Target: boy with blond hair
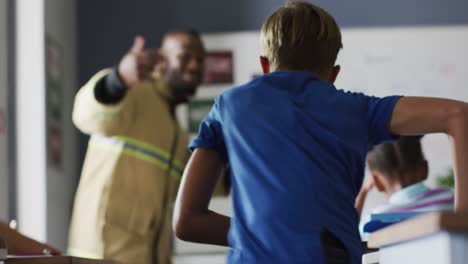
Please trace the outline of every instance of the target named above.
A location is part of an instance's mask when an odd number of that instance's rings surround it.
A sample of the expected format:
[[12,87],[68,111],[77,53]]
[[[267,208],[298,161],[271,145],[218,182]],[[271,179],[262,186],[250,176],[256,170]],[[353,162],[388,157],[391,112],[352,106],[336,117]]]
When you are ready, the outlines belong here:
[[[333,18],[324,10],[307,2],[295,1],[280,8],[267,19],[261,30],[262,52],[260,62],[265,75],[250,82],[225,92],[217,98],[211,111],[200,125],[199,133],[189,146],[193,153],[185,170],[174,213],[175,234],[182,239],[196,242],[231,246],[227,258],[229,263],[360,263],[362,251],[358,229],[358,216],[353,204],[363,180],[366,152],[372,146],[392,139],[397,135],[408,135],[443,132],[452,137],[455,156],[455,169],[457,177],[457,211],[468,209],[468,195],[459,191],[467,187],[468,171],[468,140],[468,105],[462,102],[444,99],[394,96],[380,98],[338,90],[333,84],[341,68],[334,63],[342,45],[340,30]],[[209,210],[208,206],[220,169],[229,162],[232,178],[233,214],[231,218]]]

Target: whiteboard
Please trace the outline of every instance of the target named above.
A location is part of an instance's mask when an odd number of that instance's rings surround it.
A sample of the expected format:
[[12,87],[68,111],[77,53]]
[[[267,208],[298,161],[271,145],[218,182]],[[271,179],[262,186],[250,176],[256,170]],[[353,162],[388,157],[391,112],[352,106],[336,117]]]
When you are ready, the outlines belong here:
[[[468,75],[468,54],[466,50],[468,46],[468,26],[439,26],[434,27],[377,28],[367,29],[355,29],[343,30],[343,41],[344,49],[340,52],[337,63],[342,66],[342,70],[335,84],[340,88],[353,91],[360,91],[370,95],[384,96],[393,94],[413,96],[427,96],[447,98],[468,101],[468,85],[466,79]],[[448,169],[452,167],[452,154],[447,136],[439,134],[424,136],[422,141],[424,152],[429,163],[429,177],[426,182],[431,186],[435,186],[437,177],[446,174]],[[374,191],[370,194],[362,215],[366,215],[371,209],[385,200],[383,196]]]
[[[361,91],[367,94],[381,96],[396,94],[403,95],[440,97],[468,101],[468,86],[466,82],[468,75],[468,53],[466,49],[468,45],[468,26],[459,26],[455,27],[426,27],[412,28],[364,29],[345,30],[343,33],[344,47],[338,58],[338,62],[343,68],[335,86],[355,91]],[[424,150],[430,164],[430,183],[434,183],[433,179],[438,175],[445,172],[452,164],[449,142],[445,135],[430,135],[423,139]]]
[[[337,62],[343,68],[335,84],[339,88],[347,90],[363,92],[370,95],[384,96],[389,95],[433,96],[468,101],[468,87],[466,79],[468,78],[468,26],[439,26],[433,27],[362,28],[348,29],[342,30],[344,49],[340,51]],[[259,61],[259,32],[255,31],[217,34],[204,34],[203,39],[208,51],[217,50],[232,50],[234,57],[234,83],[222,85],[203,86],[198,90],[196,98],[212,98],[235,85],[241,84],[251,80],[252,76],[261,72]],[[422,141],[425,154],[429,162],[430,174],[427,183],[434,186],[436,177],[447,172],[452,165],[452,158],[448,138],[444,135],[430,135],[424,137]],[[368,200],[363,211],[363,216],[372,208],[384,201],[384,196],[374,191],[369,194]],[[213,251],[203,246],[203,250],[187,243],[176,242],[176,252],[188,252],[199,250]],[[183,124],[186,120],[186,109],[182,106],[177,112]],[[216,207],[229,208],[229,200],[222,201],[216,199]]]

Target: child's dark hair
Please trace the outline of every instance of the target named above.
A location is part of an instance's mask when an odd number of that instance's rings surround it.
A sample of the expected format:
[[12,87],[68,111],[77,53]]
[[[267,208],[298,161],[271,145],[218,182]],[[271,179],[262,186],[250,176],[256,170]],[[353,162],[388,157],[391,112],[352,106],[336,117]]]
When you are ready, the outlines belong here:
[[382,173],[385,177],[395,179],[399,176],[414,172],[425,159],[420,142],[421,136],[403,136],[397,141],[389,143],[386,143],[376,146],[370,150],[367,155],[367,162],[370,170],[376,170]]

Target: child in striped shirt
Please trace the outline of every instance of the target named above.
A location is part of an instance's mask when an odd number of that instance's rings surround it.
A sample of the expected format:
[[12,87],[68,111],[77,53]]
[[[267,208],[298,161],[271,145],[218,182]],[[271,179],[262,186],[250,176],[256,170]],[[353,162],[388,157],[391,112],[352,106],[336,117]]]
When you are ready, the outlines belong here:
[[382,144],[375,147],[370,150],[367,155],[367,163],[371,176],[364,184],[356,200],[356,207],[359,213],[361,212],[366,196],[369,190],[375,187],[379,191],[385,193],[388,199],[388,203],[374,209],[371,214],[392,213],[400,213],[425,212],[453,210],[454,200],[453,194],[450,189],[442,188],[430,188],[422,182],[427,179],[428,173],[428,165],[421,148],[420,136],[407,136],[401,138],[397,141]]

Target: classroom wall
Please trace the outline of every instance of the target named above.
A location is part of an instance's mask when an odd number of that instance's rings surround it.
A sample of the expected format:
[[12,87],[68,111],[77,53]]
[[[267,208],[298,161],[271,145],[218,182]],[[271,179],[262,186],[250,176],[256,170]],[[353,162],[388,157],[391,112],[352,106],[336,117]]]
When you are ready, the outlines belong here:
[[[158,45],[161,36],[166,29],[192,27],[206,33],[253,30],[258,30],[263,20],[274,10],[283,4],[285,0],[240,0],[236,1],[218,0],[195,1],[191,0],[154,1],[138,0],[131,1],[123,0],[81,0],[77,2],[78,12],[78,23],[79,83],[83,84],[90,76],[100,68],[116,64],[121,56],[129,47],[135,34],[142,34],[148,37],[149,46]],[[318,0],[313,2],[322,6],[331,13],[342,27],[383,27],[429,25],[448,25],[468,23],[468,1],[462,0],[403,0],[385,1],[363,0],[350,1],[332,0]]]
[[9,215],[8,210],[9,203],[8,190],[9,183],[8,178],[8,158],[7,151],[8,153],[7,136],[7,118],[8,114],[7,110],[7,96],[8,86],[7,77],[8,75],[7,60],[2,58],[7,58],[7,1],[0,1],[0,59],[0,83],[0,220],[8,220]]
[[[71,215],[73,198],[79,171],[78,156],[78,139],[77,132],[72,123],[71,116],[73,101],[77,85],[76,76],[77,69],[76,52],[77,48],[76,27],[76,0],[63,1],[51,0],[45,0],[45,18],[46,50],[48,45],[57,49],[58,53],[55,61],[58,67],[58,81],[53,83],[46,81],[46,87],[59,89],[59,108],[61,113],[59,117],[55,117],[48,112],[47,117],[46,137],[48,137],[47,146],[48,157],[47,162],[47,242],[58,247],[63,250],[66,248],[69,222]],[[52,160],[52,148],[51,127],[60,133],[56,137],[60,151],[60,162]],[[54,100],[53,95],[49,93],[46,99],[48,107]],[[47,67],[54,67],[46,65],[46,80],[49,71]]]
[[16,169],[17,175],[17,217],[20,231],[31,237],[48,243],[62,250],[66,249],[69,222],[73,197],[79,172],[77,153],[77,133],[71,122],[71,109],[75,92],[76,82],[76,12],[75,1],[39,0],[35,1],[17,0],[15,8],[16,30],[15,105],[16,112],[15,117],[17,129],[15,141],[17,157]]

